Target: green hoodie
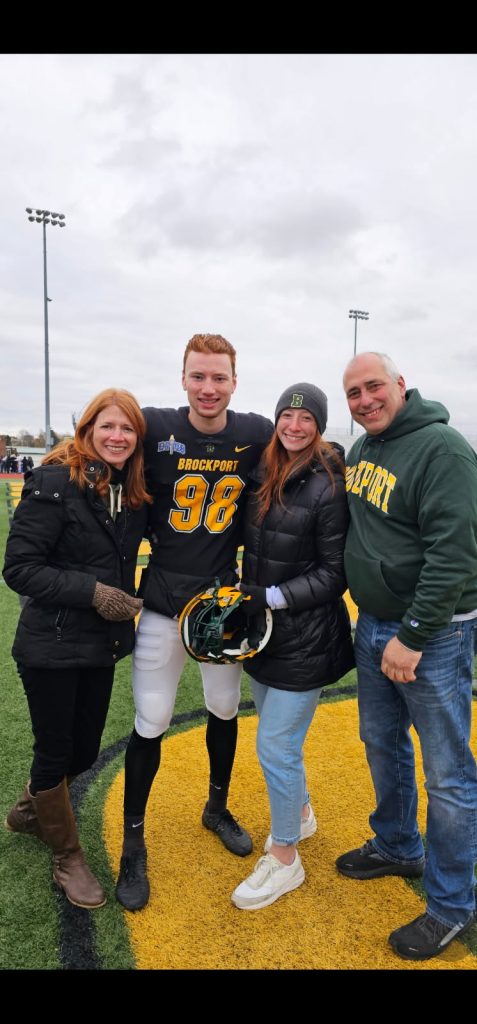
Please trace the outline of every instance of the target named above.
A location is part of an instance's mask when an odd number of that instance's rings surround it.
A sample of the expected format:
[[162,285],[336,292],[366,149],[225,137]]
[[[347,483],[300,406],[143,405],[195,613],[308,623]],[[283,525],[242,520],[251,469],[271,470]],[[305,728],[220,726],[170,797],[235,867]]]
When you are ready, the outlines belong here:
[[345,550],[345,567],[351,595],[360,609],[380,619],[401,621],[398,639],[410,649],[421,650],[428,639],[450,622],[454,614],[471,612],[477,608],[477,455],[462,436],[448,425],[449,413],[442,404],[422,399],[418,390],[406,391],[406,403],[387,429],[378,435],[365,435],[356,441],[347,456],[347,488],[351,519]]

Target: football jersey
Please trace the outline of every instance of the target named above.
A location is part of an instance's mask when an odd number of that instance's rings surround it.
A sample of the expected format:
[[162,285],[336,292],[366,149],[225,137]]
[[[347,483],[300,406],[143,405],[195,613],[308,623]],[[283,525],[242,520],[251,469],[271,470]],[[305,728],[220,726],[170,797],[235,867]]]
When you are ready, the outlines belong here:
[[177,409],[143,409],[147,423],[145,450],[146,483],[154,503],[149,512],[149,536],[152,552],[148,568],[142,574],[140,593],[146,608],[171,616],[178,614],[190,598],[219,579],[222,585],[233,585],[237,580],[236,560],[237,550],[242,541],[242,515],[249,472],[258,462],[274,430],[271,421],[255,413],[242,414],[227,410],[227,425],[222,432],[209,435],[196,430],[188,420],[189,407]]

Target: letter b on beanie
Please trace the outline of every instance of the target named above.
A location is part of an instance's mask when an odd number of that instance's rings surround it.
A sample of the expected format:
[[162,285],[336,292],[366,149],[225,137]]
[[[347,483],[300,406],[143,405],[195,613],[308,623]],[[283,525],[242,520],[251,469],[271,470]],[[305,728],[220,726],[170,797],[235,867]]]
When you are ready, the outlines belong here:
[[298,383],[286,389],[280,397],[275,410],[275,425],[283,411],[288,408],[297,409],[305,409],[313,415],[316,421],[320,434],[323,434],[326,428],[327,420],[327,397],[324,392],[314,385],[307,383]]

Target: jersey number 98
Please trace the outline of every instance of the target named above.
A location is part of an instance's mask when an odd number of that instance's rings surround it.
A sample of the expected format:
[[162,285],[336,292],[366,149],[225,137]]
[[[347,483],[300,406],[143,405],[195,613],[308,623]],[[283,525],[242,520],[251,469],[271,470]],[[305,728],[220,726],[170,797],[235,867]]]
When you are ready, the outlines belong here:
[[171,509],[169,515],[169,523],[175,531],[191,533],[202,524],[211,533],[223,532],[230,526],[237,507],[237,501],[244,487],[244,482],[237,475],[224,475],[214,484],[208,501],[209,482],[200,474],[186,474],[175,483],[174,498],[177,508]]

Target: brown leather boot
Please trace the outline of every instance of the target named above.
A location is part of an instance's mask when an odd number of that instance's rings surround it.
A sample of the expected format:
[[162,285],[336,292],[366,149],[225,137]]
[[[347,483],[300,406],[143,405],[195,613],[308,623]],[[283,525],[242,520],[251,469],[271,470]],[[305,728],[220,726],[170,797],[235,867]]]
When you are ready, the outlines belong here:
[[86,863],[83,851],[80,846],[76,824],[69,797],[66,778],[54,789],[39,792],[31,798],[39,823],[43,840],[53,850],[53,878],[57,885],[63,889],[68,900],[74,905],[88,909],[98,908],[105,904],[106,896],[100,884],[94,876]]
[[[32,835],[44,842],[41,832],[34,807],[33,806],[31,794],[29,789],[31,780],[29,780],[21,796],[16,803],[7,814],[4,823],[7,830],[17,833],[27,835]],[[77,776],[66,776],[68,788]]]
[[5,820],[5,827],[10,831],[26,835],[32,835],[41,840],[42,838],[37,816],[33,805],[28,782],[22,794],[14,806],[10,809]]

